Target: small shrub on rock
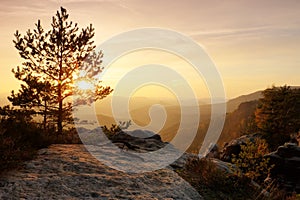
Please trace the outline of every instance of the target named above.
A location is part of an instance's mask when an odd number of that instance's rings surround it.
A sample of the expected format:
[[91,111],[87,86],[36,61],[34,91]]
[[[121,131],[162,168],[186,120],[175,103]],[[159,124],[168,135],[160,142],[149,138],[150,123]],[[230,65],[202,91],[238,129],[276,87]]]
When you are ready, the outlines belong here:
[[265,140],[257,138],[253,141],[248,140],[245,145],[241,145],[241,149],[240,153],[236,156],[237,155],[233,155],[232,162],[234,164],[239,168],[240,168],[245,176],[259,183],[262,183],[268,175],[270,171],[273,166],[269,166],[269,158],[265,158],[264,155],[268,154],[268,146]]

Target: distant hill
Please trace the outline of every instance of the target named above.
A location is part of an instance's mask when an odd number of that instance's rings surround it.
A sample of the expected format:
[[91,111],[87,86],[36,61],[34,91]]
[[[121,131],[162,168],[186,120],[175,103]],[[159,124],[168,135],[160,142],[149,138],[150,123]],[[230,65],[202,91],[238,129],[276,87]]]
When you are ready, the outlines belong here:
[[[245,124],[252,118],[255,110],[258,104],[258,100],[262,97],[262,91],[257,91],[255,92],[232,99],[227,102],[227,113],[225,123],[220,137],[218,143],[219,145],[223,145],[224,142],[228,142],[233,139],[239,137],[243,131]],[[165,122],[163,129],[159,133],[164,141],[171,141],[177,132],[180,124],[181,117],[181,113],[180,106],[177,104],[171,103],[165,100],[154,101],[156,99],[139,98],[134,100],[133,99],[130,109],[131,116],[135,123],[141,126],[144,126],[150,123],[149,108],[154,104],[160,104],[164,106],[167,117],[166,124]],[[200,122],[197,134],[194,141],[191,145],[189,151],[191,152],[195,152],[198,150],[202,143],[208,127],[210,120],[211,104],[200,104],[199,107],[195,107],[184,105],[184,109],[199,109],[200,115]],[[105,125],[109,125],[114,122],[108,113],[103,116],[99,116],[100,121],[109,123]],[[182,127],[185,133],[188,134],[190,133],[189,125],[185,126],[187,127]],[[188,119],[194,117],[187,114],[185,117]],[[105,107],[106,110],[110,109],[109,107]],[[157,113],[153,115],[156,116],[160,114]],[[291,87],[294,88],[300,88],[298,87]]]
[[245,95],[240,96],[236,98],[232,99],[227,102],[227,113],[230,113],[237,109],[241,103],[248,102],[252,101],[257,100],[262,97],[262,91],[256,91],[256,92]]
[[252,101],[242,102],[238,107],[237,109],[230,113],[227,113],[224,126],[221,135],[219,139],[218,144],[222,145],[226,142],[232,141],[231,140],[241,136],[241,134],[244,134],[244,129],[247,123],[248,123],[253,119],[255,111],[259,101],[258,100],[254,100]]
[[[179,104],[173,104],[167,101],[161,100],[157,102],[153,99],[141,98],[134,99],[130,112],[132,118],[134,122],[141,126],[145,126],[151,122],[149,114],[149,110],[152,104],[160,104],[164,106],[167,118],[165,123],[163,127],[159,133],[164,141],[171,141],[176,134],[178,130],[180,124],[181,116],[181,110]],[[228,101],[227,105],[230,111],[235,111],[231,114],[228,114],[226,118],[224,129],[220,138],[219,143],[221,144],[236,137],[237,136],[241,126],[237,124],[239,124],[241,120],[244,121],[253,113],[253,105],[247,104],[239,107],[240,104],[248,101],[255,100],[257,101],[261,96],[261,91],[259,91],[248,95],[244,95],[234,99]],[[189,151],[196,152],[201,145],[203,141],[205,135],[210,121],[211,105],[209,104],[202,104],[197,108],[190,106],[184,106],[184,109],[199,109],[200,115],[200,122],[198,131],[194,141],[191,145]],[[108,98],[106,104],[102,103],[103,104],[98,107],[101,111],[105,111],[105,114],[98,114],[98,119],[100,124],[109,126],[115,122],[108,110],[111,109],[107,103],[109,99]],[[186,127],[182,127],[184,132],[189,133],[190,129],[189,125]],[[121,117],[123,116],[117,116],[124,121],[130,120]],[[187,114],[185,117],[188,119],[194,117]]]
[[[227,113],[230,113],[237,109],[241,103],[246,102],[254,101],[255,100],[260,100],[258,99],[262,98],[262,90],[248,94],[239,96],[240,97],[234,98],[232,99],[227,102]],[[292,89],[300,88],[300,86],[291,86]]]

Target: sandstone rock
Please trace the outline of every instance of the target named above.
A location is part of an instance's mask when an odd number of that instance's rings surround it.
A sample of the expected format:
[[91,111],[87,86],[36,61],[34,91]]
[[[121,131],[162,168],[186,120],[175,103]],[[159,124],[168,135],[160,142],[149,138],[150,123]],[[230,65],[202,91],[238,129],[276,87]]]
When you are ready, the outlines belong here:
[[209,159],[215,164],[217,168],[225,172],[226,173],[232,174],[236,174],[236,172],[240,172],[240,169],[235,165],[231,163],[222,161],[218,159],[213,158]]
[[174,169],[182,169],[184,168],[186,164],[189,159],[197,159],[198,157],[197,155],[188,153],[184,153],[181,157],[171,164],[170,165],[171,168]]
[[236,156],[240,153],[241,149],[241,145],[245,145],[248,140],[252,141],[254,142],[256,138],[258,138],[261,136],[258,134],[253,134],[249,135],[245,135],[231,141],[227,144],[226,143],[220,155],[220,159],[223,161],[227,162],[231,162],[232,158],[232,155],[236,155]]
[[220,156],[219,148],[217,144],[213,143],[211,143],[206,151],[205,150],[204,157],[207,158],[219,158]]
[[142,138],[146,138],[151,137],[155,135],[157,135],[157,134],[151,131],[147,130],[143,130],[137,129],[138,130],[128,131],[123,131],[126,133],[132,136]]
[[[118,143],[120,147],[120,144],[123,144],[123,147],[125,147],[129,150],[134,150],[134,151],[138,150],[143,151],[155,151],[164,147],[167,143],[163,142],[161,139],[160,135],[156,134],[149,137],[144,138],[133,136],[125,132],[122,131],[114,135],[110,138],[113,143]],[[140,134],[141,137],[141,135],[145,136],[144,134]]]
[[275,165],[270,174],[271,178],[277,179],[281,185],[289,191],[296,191],[298,194],[300,191],[300,147],[293,143],[287,143],[283,146],[278,147],[277,151],[271,153],[265,156],[270,159],[270,164],[274,164]]
[[137,174],[128,174],[113,169],[105,165],[97,160],[86,151],[83,145],[51,145],[48,149],[44,149],[35,159],[26,163],[23,168],[17,171],[12,171],[0,178],[0,199],[105,199],[109,200],[116,199],[189,199],[201,200],[202,198],[195,189],[170,169],[163,169],[145,173]]

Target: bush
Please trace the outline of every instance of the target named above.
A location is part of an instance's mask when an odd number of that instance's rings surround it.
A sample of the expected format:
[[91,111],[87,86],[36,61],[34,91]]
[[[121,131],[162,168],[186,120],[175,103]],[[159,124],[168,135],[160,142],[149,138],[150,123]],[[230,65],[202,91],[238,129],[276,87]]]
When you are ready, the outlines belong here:
[[118,125],[116,124],[112,124],[109,128],[105,125],[101,127],[103,132],[109,139],[114,135],[118,133],[123,130],[125,130],[131,125],[131,121],[129,120],[130,121],[125,121],[121,122],[121,120]]
[[176,172],[193,186],[205,199],[253,199],[257,193],[257,190],[251,184],[251,180],[244,176],[240,176],[233,174],[227,173],[217,167],[215,163],[208,159],[199,159],[194,158],[187,161],[185,168]]
[[249,178],[259,183],[263,183],[263,182],[268,175],[270,171],[273,166],[269,166],[269,159],[264,157],[265,154],[269,153],[268,150],[268,146],[265,140],[257,138],[253,141],[248,140],[245,145],[241,145],[241,149],[240,153],[236,156],[237,155],[231,155],[233,156],[232,161],[232,163],[242,170],[243,174]]
[[42,148],[47,146],[47,143],[45,141],[43,129],[39,125],[32,120],[32,112],[19,109],[15,109],[8,106],[3,106],[5,107],[0,108],[0,167],[1,171],[5,169],[8,169],[19,166],[22,161],[28,160],[33,158],[38,148]]
[[19,164],[22,161],[30,159],[34,156],[36,149],[43,147],[43,143],[40,131],[33,123],[25,123],[18,121],[13,121],[9,119],[1,119],[0,149],[1,154],[0,155],[0,170],[6,169]]
[[200,159],[195,157],[188,160],[184,169],[176,170],[177,173],[188,182],[202,195],[204,199],[209,200],[221,199],[232,200],[240,199],[247,200],[294,200],[299,199],[299,195],[295,194],[289,194],[285,191],[279,188],[275,182],[273,182],[264,188],[259,185],[255,183],[248,177],[242,174],[238,174],[225,172],[219,168],[215,163],[208,159]]
[[121,131],[123,129],[119,128],[121,127],[115,124],[112,124],[110,128],[109,126],[109,128],[105,125],[101,127],[103,132],[109,139],[114,135]]
[[80,139],[75,128],[71,126],[60,135],[56,134],[55,135],[56,131],[55,127],[48,124],[46,129],[39,123],[33,120],[34,113],[27,110],[10,108],[10,106],[0,107],[0,170],[10,169],[19,166],[22,161],[28,160],[33,158],[35,154],[38,149],[48,147],[46,146],[56,143],[71,144],[77,143],[81,143]]

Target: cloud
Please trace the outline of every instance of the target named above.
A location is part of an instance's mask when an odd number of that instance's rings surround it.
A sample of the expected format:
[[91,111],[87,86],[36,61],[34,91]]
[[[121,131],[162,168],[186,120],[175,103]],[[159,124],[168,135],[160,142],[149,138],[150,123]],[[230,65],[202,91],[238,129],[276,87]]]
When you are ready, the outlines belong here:
[[266,26],[264,27],[253,27],[245,28],[227,29],[217,29],[208,31],[204,31],[198,30],[200,31],[195,31],[188,33],[192,36],[203,36],[201,35],[208,36],[230,36],[250,34],[261,32],[270,29],[270,27]]
[[46,13],[48,13],[49,9],[54,8],[56,8],[58,4],[56,2],[56,4],[50,1],[28,0],[23,0],[25,1],[19,0],[11,1],[3,0],[5,1],[1,2],[0,15],[5,16],[22,16],[32,15],[37,16],[43,15]]
[[194,38],[205,37],[216,39],[230,39],[228,38],[237,39],[243,39],[264,38],[275,37],[290,36],[294,36],[298,37],[300,33],[300,25],[296,26],[295,24],[289,24],[291,25],[286,24],[285,26],[266,26],[250,27],[244,28],[222,29],[215,29],[207,31],[197,30],[199,31],[191,31],[187,34]]

